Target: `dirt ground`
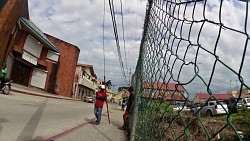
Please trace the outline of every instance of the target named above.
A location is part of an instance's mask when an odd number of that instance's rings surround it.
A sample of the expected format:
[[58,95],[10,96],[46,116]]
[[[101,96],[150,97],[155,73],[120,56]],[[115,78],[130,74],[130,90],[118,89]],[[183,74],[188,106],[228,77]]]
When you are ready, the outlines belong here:
[[160,116],[156,118],[155,123],[155,124],[159,130],[157,131],[165,131],[158,137],[163,139],[164,140],[168,140],[172,141],[176,140],[183,141],[191,140],[193,141],[197,140],[197,141],[218,140],[222,140],[231,141],[236,140],[235,137],[235,132],[234,132],[232,127],[225,121],[216,120],[212,118],[199,118],[191,116],[182,116],[182,117],[175,115],[167,115],[163,117]]

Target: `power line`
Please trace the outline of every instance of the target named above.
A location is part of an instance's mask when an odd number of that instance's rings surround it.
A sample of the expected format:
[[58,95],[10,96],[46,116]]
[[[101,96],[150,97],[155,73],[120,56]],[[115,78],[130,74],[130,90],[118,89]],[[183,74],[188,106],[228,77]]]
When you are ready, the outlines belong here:
[[111,15],[113,27],[115,37],[117,49],[119,60],[121,69],[123,76],[125,79],[128,84],[126,76],[124,69],[122,58],[120,47],[119,41],[119,37],[118,35],[116,22],[114,8],[113,0],[109,0],[109,3]]
[[123,10],[122,6],[123,8],[122,1],[123,0],[120,0],[121,6],[121,12],[122,26],[123,36],[124,50],[124,57],[126,69],[128,72],[127,61],[126,50],[125,41],[125,37],[124,33],[125,35],[124,26],[123,14]]

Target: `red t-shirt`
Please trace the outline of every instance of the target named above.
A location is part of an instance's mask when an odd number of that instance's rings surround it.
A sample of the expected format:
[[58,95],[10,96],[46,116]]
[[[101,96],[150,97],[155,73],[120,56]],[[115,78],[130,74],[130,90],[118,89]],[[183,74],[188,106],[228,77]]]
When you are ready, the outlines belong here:
[[103,104],[105,100],[106,102],[107,97],[106,93],[101,91],[100,91],[96,93],[96,98],[95,107],[103,108]]

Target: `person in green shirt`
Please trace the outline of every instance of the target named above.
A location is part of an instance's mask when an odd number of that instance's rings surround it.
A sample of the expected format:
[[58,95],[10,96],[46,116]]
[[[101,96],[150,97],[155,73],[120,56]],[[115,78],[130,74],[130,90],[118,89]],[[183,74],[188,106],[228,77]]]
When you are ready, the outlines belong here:
[[0,73],[0,81],[2,85],[5,81],[7,76],[7,71],[6,64],[3,64],[2,69]]

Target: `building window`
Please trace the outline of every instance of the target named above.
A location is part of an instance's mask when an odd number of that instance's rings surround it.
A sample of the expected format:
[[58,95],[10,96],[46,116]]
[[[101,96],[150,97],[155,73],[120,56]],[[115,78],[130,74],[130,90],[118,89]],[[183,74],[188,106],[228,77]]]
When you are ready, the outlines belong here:
[[0,12],[2,10],[7,1],[8,0],[0,0]]

